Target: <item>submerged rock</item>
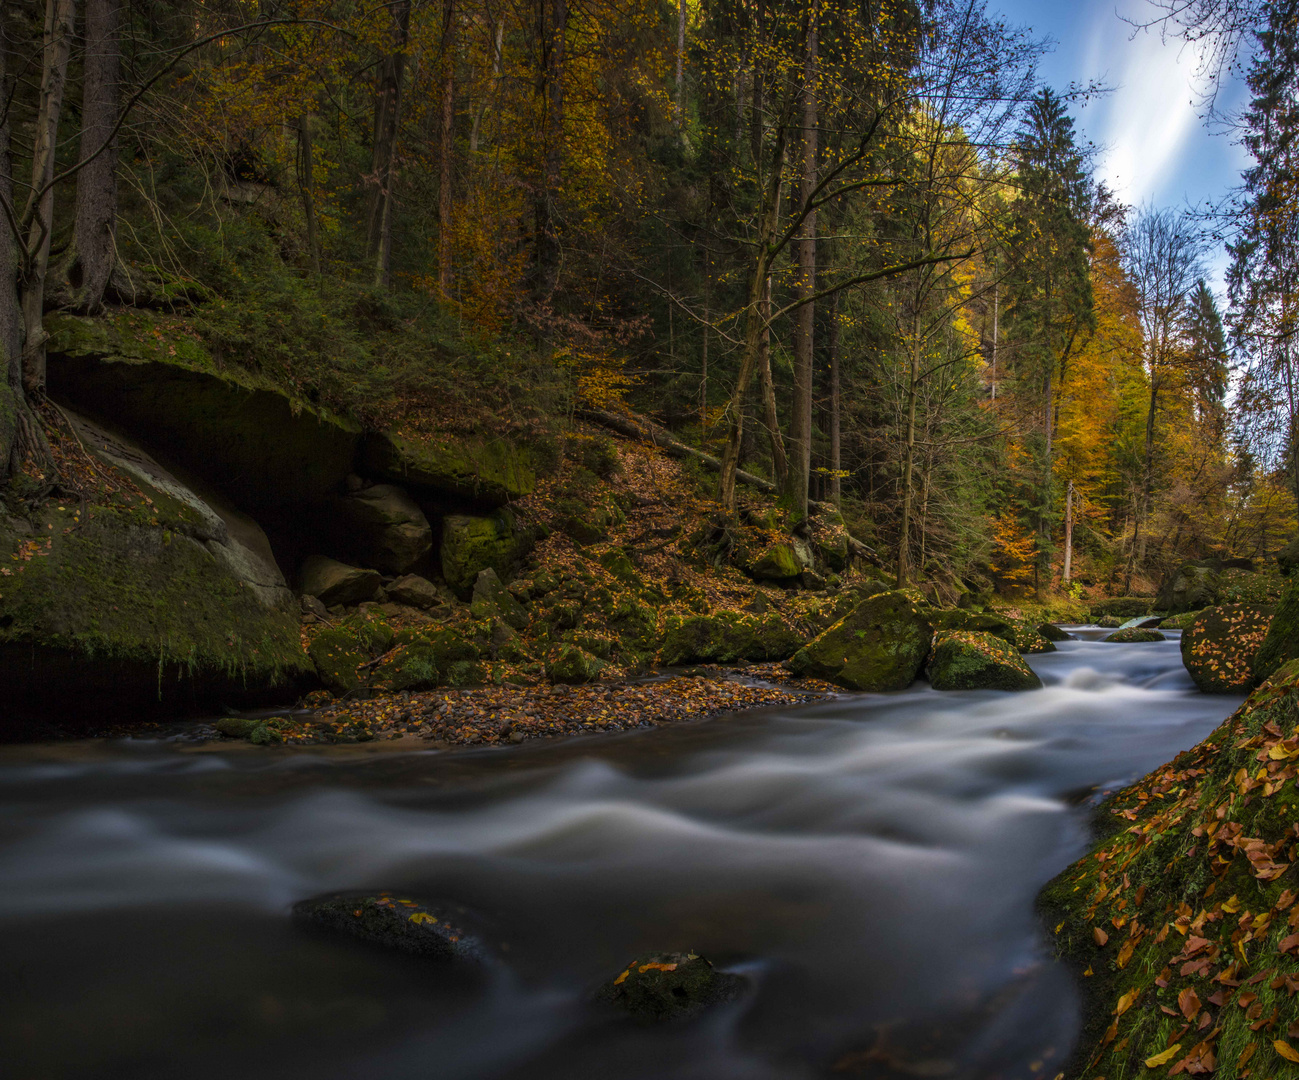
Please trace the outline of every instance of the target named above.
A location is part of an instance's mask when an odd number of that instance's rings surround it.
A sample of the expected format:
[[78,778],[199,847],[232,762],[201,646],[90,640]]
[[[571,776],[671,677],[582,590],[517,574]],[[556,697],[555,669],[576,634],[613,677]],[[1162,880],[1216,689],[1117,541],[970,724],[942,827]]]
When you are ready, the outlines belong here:
[[1269,607],[1250,605],[1226,605],[1203,610],[1183,632],[1180,644],[1183,664],[1200,690],[1207,693],[1238,693],[1248,690],[1258,682],[1253,663],[1265,639],[1273,617],[1273,610]]
[[989,633],[964,631],[941,631],[935,637],[926,672],[931,685],[938,690],[995,689],[1013,691],[1039,689],[1042,685],[1040,678],[1030,668],[1013,645]]
[[652,1023],[688,1020],[715,1006],[736,999],[741,993],[746,982],[741,977],[717,970],[707,959],[694,953],[660,953],[639,957],[596,992],[595,999],[621,1009],[640,1021]]
[[866,691],[902,690],[911,685],[928,655],[933,633],[913,596],[893,590],[869,598],[799,651],[785,665],[795,675],[827,679],[853,690]]
[[1159,631],[1138,626],[1121,628],[1102,639],[1106,642],[1121,643],[1143,643],[1167,640],[1164,634]]
[[356,891],[300,901],[292,907],[292,918],[300,924],[343,933],[382,947],[438,961],[468,961],[478,964],[493,960],[493,952],[475,925],[479,921],[469,910],[457,905],[438,903],[429,904],[388,892],[366,893]]

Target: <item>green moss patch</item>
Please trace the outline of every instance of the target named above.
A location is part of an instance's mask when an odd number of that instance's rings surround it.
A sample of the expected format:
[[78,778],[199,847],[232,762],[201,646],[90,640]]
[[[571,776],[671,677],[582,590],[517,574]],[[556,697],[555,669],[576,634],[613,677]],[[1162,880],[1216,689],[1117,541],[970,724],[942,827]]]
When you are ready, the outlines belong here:
[[941,631],[935,635],[926,673],[932,686],[939,690],[997,689],[1011,691],[1038,689],[1042,686],[1040,679],[1028,666],[1014,646],[991,633],[964,631]]
[[1207,693],[1229,693],[1246,691],[1258,682],[1253,663],[1266,637],[1273,615],[1272,608],[1251,605],[1227,605],[1203,610],[1182,633],[1181,654],[1184,665],[1199,689]]

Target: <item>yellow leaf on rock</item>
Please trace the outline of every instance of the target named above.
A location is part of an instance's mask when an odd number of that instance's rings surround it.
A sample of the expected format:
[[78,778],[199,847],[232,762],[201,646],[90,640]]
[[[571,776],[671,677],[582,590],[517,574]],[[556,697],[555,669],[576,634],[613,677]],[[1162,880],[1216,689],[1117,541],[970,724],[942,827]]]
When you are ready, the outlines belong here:
[[425,912],[417,912],[410,915],[408,921],[418,924],[435,924],[438,920],[433,916]]
[[1158,1054],[1145,1059],[1145,1065],[1149,1068],[1155,1068],[1168,1063],[1177,1054],[1181,1047],[1179,1042],[1168,1049]]

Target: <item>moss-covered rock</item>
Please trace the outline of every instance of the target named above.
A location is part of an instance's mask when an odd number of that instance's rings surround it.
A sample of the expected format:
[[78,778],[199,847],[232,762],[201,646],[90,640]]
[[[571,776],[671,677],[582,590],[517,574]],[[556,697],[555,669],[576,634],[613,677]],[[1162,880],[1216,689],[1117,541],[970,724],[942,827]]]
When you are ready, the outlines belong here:
[[442,685],[444,681],[438,665],[439,649],[428,637],[416,636],[395,646],[374,669],[368,684],[373,689],[388,693],[430,690]]
[[1159,609],[1175,614],[1198,610],[1218,602],[1219,578],[1218,567],[1216,563],[1189,561],[1183,563],[1171,573],[1161,586],[1156,601]]
[[502,439],[430,437],[426,438],[390,433],[366,435],[360,453],[360,464],[367,473],[398,483],[417,486],[443,494],[500,506],[527,495],[536,489],[537,471],[533,454],[525,446]]
[[331,627],[323,630],[312,639],[308,647],[308,652],[320,681],[335,695],[342,696],[358,689],[362,681],[358,673],[358,666],[370,659],[369,651],[354,633],[345,628]]
[[451,515],[443,520],[443,535],[440,556],[443,575],[448,585],[464,600],[469,600],[480,570],[491,567],[502,580],[508,580],[529,547],[527,536],[517,525],[514,515],[509,510],[499,510],[487,516]]
[[1025,620],[1012,620],[1013,637],[1012,642],[1021,654],[1037,654],[1057,651],[1055,644],[1040,633],[1034,624]]
[[1037,689],[1043,686],[1038,676],[1029,668],[1013,645],[992,633],[964,631],[940,631],[934,635],[932,650],[926,668],[926,675],[933,688],[940,690],[961,690],[994,689],[1012,691]]
[[603,661],[587,652],[576,644],[566,644],[560,646],[556,654],[546,665],[547,678],[553,683],[578,684],[590,682],[598,678],[605,665]]
[[1016,636],[1014,621],[990,612],[979,612],[963,609],[946,609],[924,608],[924,615],[935,632],[958,630],[991,634],[1013,644]]
[[1165,635],[1156,630],[1134,626],[1121,628],[1102,639],[1106,642],[1121,643],[1146,643],[1167,640]]
[[466,961],[478,964],[494,959],[494,950],[481,930],[481,920],[459,905],[443,903],[426,903],[398,894],[380,892],[376,893],[346,893],[300,901],[292,907],[293,920],[304,926],[355,937],[372,944],[435,961]]
[[527,612],[501,581],[494,569],[488,567],[480,571],[474,585],[471,602],[471,611],[475,619],[488,619],[497,618],[515,630],[522,629],[528,622]]
[[1122,620],[1115,616],[1106,615],[1094,618],[1093,622],[1095,626],[1104,629],[1118,629],[1122,624]]
[[1299,580],[1290,580],[1287,585],[1262,643],[1253,661],[1254,676],[1260,680],[1269,678],[1284,664],[1299,657]]
[[1273,616],[1271,607],[1251,605],[1224,605],[1203,610],[1182,633],[1181,654],[1184,665],[1199,689],[1207,693],[1238,693],[1246,691],[1257,683],[1254,667],[1255,657],[1264,641]]
[[796,675],[827,679],[853,690],[882,691],[905,689],[912,683],[928,655],[933,635],[927,619],[914,599],[901,591],[881,593],[864,601],[849,614],[801,649],[786,663],[787,668]]
[[290,697],[310,668],[300,643],[297,605],[271,565],[278,588],[248,567],[261,560],[222,530],[216,514],[199,515],[190,506],[140,482],[147,498],[111,505],[48,505],[30,520],[0,515],[0,694],[13,712],[58,710],[73,717],[125,710],[185,711],[225,702],[273,700]]
[[1290,577],[1293,569],[1299,565],[1299,535],[1289,542],[1276,554],[1275,559],[1278,569],[1283,576]]
[[755,616],[731,612],[720,612],[715,614],[684,617],[671,617],[667,621],[659,656],[660,663],[667,665],[710,663],[728,664],[740,660],[759,662],[788,659],[803,645],[803,639],[788,627],[776,613]]
[[1159,628],[1166,630],[1186,630],[1203,609],[1197,610],[1166,618],[1160,621]]
[[617,1007],[642,1022],[653,1023],[691,1019],[712,1007],[735,999],[743,992],[744,982],[740,977],[719,971],[706,959],[694,953],[662,953],[639,957],[595,993],[596,1000]]
[[1056,642],[1074,640],[1069,633],[1053,623],[1041,623],[1036,628],[1038,633],[1049,641]]
[[598,556],[599,563],[615,577],[626,582],[635,582],[639,579],[639,575],[627,552],[621,548],[609,548]]
[[767,580],[779,582],[786,582],[800,577],[804,568],[792,544],[782,542],[772,544],[746,564],[744,568],[749,575],[758,580]]
[[1080,1046],[1065,1071],[1066,1078],[1197,1075],[1296,1077],[1295,996],[1299,991],[1299,919],[1293,865],[1294,822],[1299,814],[1299,663],[1290,662],[1204,741],[1114,797],[1102,811],[1108,822],[1102,842],[1048,885],[1039,901],[1059,955],[1088,976],[1080,981],[1086,1001]]

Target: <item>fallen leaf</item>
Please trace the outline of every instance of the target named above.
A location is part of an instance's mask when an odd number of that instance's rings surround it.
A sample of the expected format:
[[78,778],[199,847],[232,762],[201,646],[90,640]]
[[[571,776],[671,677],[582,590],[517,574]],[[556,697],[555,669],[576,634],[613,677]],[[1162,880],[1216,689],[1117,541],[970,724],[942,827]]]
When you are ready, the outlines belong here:
[[1171,1047],[1164,1051],[1158,1054],[1145,1059],[1145,1065],[1149,1068],[1155,1068],[1166,1064],[1173,1059],[1181,1048],[1181,1043],[1176,1043]]
[[1197,1014],[1201,1006],[1200,1000],[1194,989],[1187,987],[1178,994],[1178,1006],[1184,1018],[1189,1021]]
[[1273,1046],[1278,1054],[1289,1061],[1299,1063],[1299,1050],[1296,1050],[1291,1044],[1284,1040],[1278,1039],[1273,1041]]
[[1108,934],[1098,926],[1093,928],[1093,937],[1095,942],[1098,947],[1103,947],[1108,941]]

